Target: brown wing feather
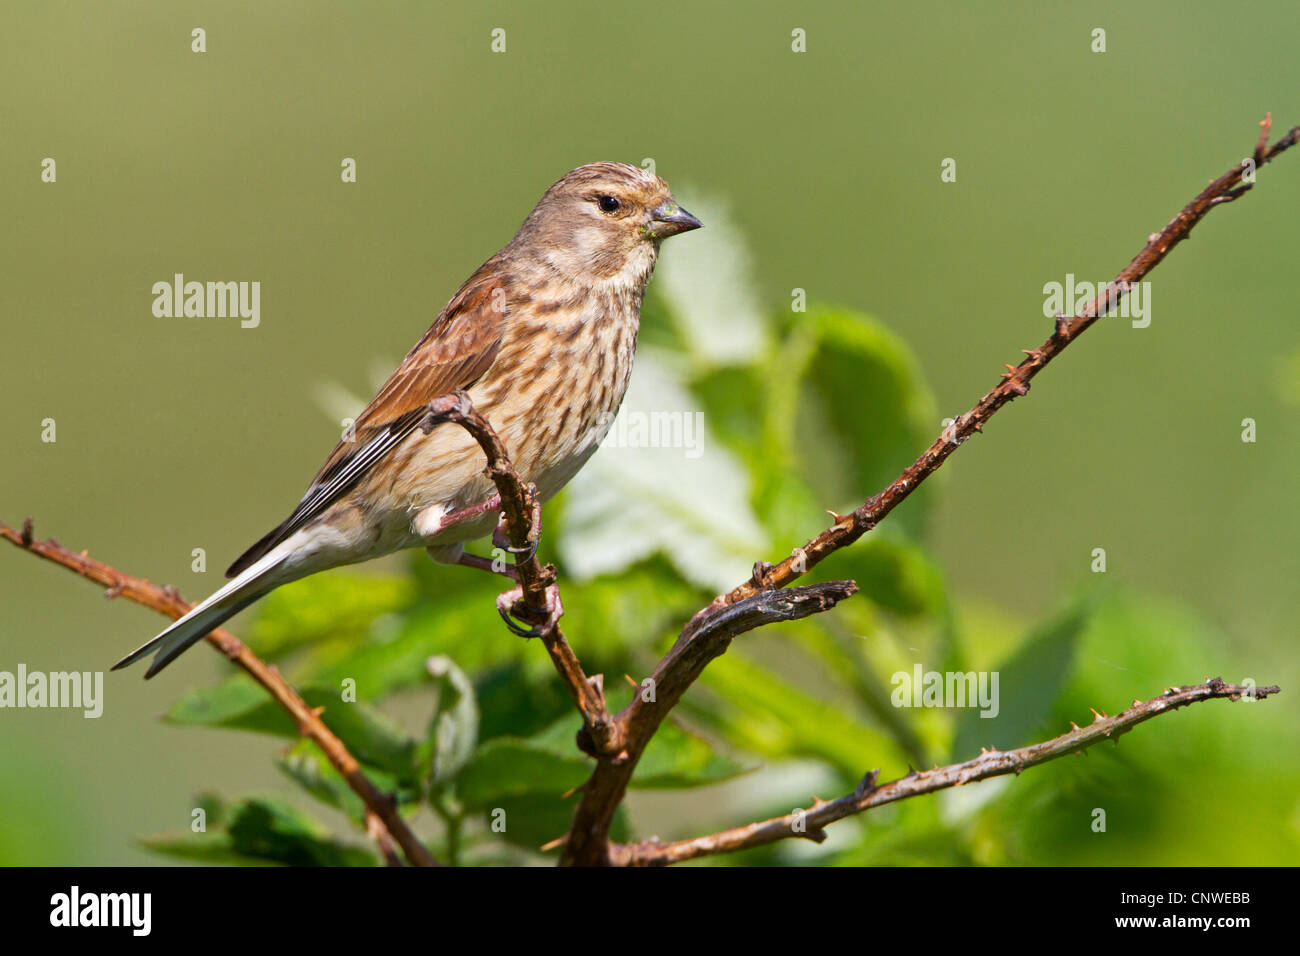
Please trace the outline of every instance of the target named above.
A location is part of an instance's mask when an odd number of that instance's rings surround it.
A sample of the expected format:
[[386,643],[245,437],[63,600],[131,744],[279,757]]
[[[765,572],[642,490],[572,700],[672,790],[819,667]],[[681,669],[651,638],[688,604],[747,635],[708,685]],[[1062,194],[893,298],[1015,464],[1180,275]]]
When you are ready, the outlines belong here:
[[430,401],[457,389],[468,388],[488,371],[500,348],[505,318],[506,284],[494,261],[490,260],[465,283],[355,421],[353,439],[340,442],[329,455],[294,512],[237,559],[226,572],[227,578],[237,575],[346,494],[391,448],[380,451],[378,459],[369,454],[363,465],[349,469],[361,453],[384,445],[385,436],[397,443],[418,423],[420,410]]

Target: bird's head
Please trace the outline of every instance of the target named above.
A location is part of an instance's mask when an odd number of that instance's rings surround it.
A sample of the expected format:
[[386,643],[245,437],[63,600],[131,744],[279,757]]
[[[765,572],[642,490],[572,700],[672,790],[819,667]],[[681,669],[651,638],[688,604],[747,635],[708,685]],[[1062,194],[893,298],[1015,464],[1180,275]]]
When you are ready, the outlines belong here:
[[701,227],[701,222],[677,204],[664,180],[643,169],[621,163],[601,162],[575,168],[548,189],[519,231],[514,244],[540,255],[566,275],[620,285],[644,285],[654,264],[660,242],[670,236]]

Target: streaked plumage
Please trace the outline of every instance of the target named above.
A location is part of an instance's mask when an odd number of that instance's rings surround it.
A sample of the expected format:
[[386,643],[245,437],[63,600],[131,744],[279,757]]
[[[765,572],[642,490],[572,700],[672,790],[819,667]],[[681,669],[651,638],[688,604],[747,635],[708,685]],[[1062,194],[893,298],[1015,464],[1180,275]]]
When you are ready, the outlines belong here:
[[463,429],[444,425],[426,434],[418,425],[428,401],[462,388],[502,438],[520,475],[537,484],[543,502],[559,491],[595,451],[622,400],[632,368],[642,300],[662,239],[700,224],[677,205],[664,181],[638,168],[616,163],[596,163],[573,170],[548,189],[513,239],[468,279],[357,420],[353,438],[335,446],[293,514],[235,561],[226,574],[232,581],[152,640],[118,662],[115,670],[156,651],[148,678],[229,617],[278,586],[327,568],[363,561],[409,547],[425,546],[438,561],[456,561],[465,542],[490,534],[498,518],[495,511],[444,527],[444,516],[486,500],[493,492],[479,448]]

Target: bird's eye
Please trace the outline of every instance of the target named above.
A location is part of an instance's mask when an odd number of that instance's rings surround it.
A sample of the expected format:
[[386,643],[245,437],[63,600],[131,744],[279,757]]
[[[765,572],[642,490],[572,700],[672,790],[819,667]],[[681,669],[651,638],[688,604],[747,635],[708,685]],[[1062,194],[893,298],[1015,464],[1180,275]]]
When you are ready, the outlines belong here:
[[609,195],[602,195],[597,198],[597,203],[601,211],[607,214],[611,214],[617,211],[620,207],[621,203],[616,197]]

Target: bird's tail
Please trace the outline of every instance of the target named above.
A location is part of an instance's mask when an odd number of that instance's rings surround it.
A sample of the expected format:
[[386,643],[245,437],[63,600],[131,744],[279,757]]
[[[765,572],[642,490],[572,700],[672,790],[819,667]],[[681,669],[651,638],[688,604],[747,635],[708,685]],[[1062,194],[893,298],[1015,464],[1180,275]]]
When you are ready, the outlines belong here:
[[284,555],[273,553],[263,557],[159,634],[118,661],[111,669],[116,670],[128,666],[155,651],[156,655],[145,675],[146,679],[151,678],[187,649],[230,618],[281,583],[277,580],[266,580],[268,574],[284,560]]

